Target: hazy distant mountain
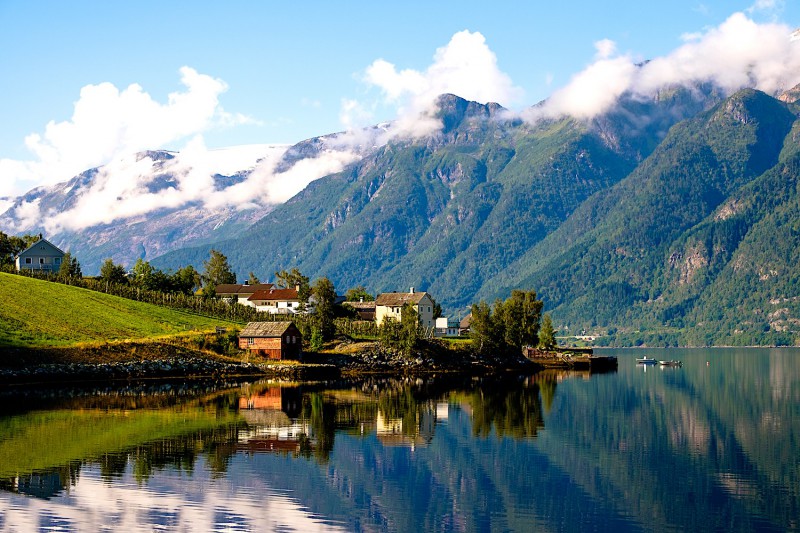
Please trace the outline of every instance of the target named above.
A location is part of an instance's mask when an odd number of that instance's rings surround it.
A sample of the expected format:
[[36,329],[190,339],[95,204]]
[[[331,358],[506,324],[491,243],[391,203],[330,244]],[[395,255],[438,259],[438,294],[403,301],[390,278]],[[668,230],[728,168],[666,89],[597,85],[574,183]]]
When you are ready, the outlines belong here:
[[43,233],[55,244],[78,255],[85,274],[97,273],[103,260],[109,257],[129,268],[138,258],[150,259],[172,250],[236,236],[310,181],[331,172],[356,159],[382,131],[379,127],[361,132],[360,145],[341,133],[307,140],[295,145],[255,145],[216,150],[190,150],[186,152],[149,151],[118,159],[104,166],[88,170],[63,183],[48,187],[39,187],[18,198],[5,202],[8,207],[0,217],[0,230],[13,234]]

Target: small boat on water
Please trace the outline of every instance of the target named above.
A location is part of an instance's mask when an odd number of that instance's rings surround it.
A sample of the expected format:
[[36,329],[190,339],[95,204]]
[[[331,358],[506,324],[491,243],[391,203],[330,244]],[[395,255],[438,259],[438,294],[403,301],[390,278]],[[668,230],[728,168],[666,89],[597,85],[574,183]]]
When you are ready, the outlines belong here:
[[682,362],[681,361],[671,360],[662,360],[658,363],[662,366],[667,366],[678,367],[682,366]]
[[646,357],[640,358],[636,358],[636,363],[638,364],[649,365],[653,365],[657,363],[659,361],[654,358],[649,358],[645,356]]

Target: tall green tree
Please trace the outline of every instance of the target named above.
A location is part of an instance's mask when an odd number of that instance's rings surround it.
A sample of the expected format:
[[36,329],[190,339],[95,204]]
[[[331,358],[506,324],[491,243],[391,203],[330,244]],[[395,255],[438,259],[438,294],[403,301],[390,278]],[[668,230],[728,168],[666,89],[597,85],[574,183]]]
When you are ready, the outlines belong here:
[[21,237],[10,235],[0,232],[0,266],[13,264],[14,256],[25,250],[40,239],[42,235],[25,235]]
[[550,315],[551,314],[543,314],[541,327],[539,333],[539,347],[540,347],[546,350],[551,350],[556,346],[555,333]]
[[299,312],[305,312],[311,292],[311,290],[308,277],[304,275],[295,267],[289,271],[283,270],[275,272],[275,285],[281,288],[298,288]]
[[107,258],[101,266],[100,273],[100,279],[106,283],[127,284],[128,280],[124,266],[120,264],[115,264],[111,258]]
[[487,354],[499,349],[492,313],[490,306],[484,300],[478,303],[472,305],[471,311],[470,336],[473,347],[478,353]]
[[172,285],[175,291],[190,294],[192,293],[202,285],[202,277],[200,273],[196,271],[192,265],[187,266],[179,269],[172,275]]
[[497,313],[501,318],[504,325],[505,344],[511,349],[520,352],[525,345],[538,346],[538,336],[541,320],[541,314],[543,307],[543,302],[538,299],[535,291],[512,290],[511,297],[497,307]]
[[504,301],[497,299],[492,310],[486,303],[482,301],[472,306],[472,321],[470,327],[473,346],[478,352],[483,353],[519,354],[525,345],[538,345],[538,334],[540,325],[543,302],[537,299],[535,291],[513,290],[510,298]]
[[236,275],[232,271],[226,256],[213,248],[210,252],[210,259],[204,262],[204,270],[202,274],[203,288],[203,295],[206,297],[213,297],[217,286],[223,284],[232,284],[236,283]]
[[148,289],[152,289],[153,274],[155,270],[149,263],[141,258],[138,258],[132,269],[131,284],[138,287]]
[[249,274],[248,280],[248,284],[253,285],[261,284],[260,283],[260,281],[258,277],[251,271]]
[[71,252],[66,252],[63,257],[58,273],[59,277],[72,278],[78,278],[82,277],[82,273],[80,265],[76,257],[72,256]]
[[405,303],[401,310],[400,333],[400,347],[404,354],[410,355],[418,343],[421,336],[419,315],[411,304]]
[[316,280],[311,288],[311,291],[315,301],[313,315],[313,319],[317,326],[324,340],[329,340],[334,337],[335,329],[334,323],[336,294],[334,285],[328,278],[322,277]]

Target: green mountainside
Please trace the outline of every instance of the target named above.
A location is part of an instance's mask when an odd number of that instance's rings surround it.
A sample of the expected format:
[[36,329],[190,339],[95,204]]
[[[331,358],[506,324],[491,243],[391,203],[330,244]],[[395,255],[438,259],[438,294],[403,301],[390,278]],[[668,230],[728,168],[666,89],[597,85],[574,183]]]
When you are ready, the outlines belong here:
[[542,245],[529,251],[503,278],[484,288],[484,294],[501,293],[510,286],[525,285],[536,287],[559,320],[574,329],[620,328],[618,339],[626,343],[669,344],[726,344],[793,343],[798,327],[788,322],[797,312],[784,311],[771,327],[767,315],[778,311],[768,301],[791,299],[780,307],[790,306],[797,291],[797,243],[789,228],[779,229],[773,221],[780,212],[797,224],[796,199],[797,162],[794,135],[790,135],[796,116],[786,105],[762,93],[750,90],[739,92],[710,111],[674,127],[660,146],[626,179],[588,201]]
[[[537,289],[561,331],[573,334],[584,330],[605,335],[598,342],[632,344],[792,344],[800,341],[798,249],[797,139],[796,108],[760,92],[746,89],[724,99],[710,87],[666,89],[650,100],[627,96],[610,112],[589,122],[570,119],[543,121],[531,125],[511,117],[497,104],[482,105],[447,94],[438,101],[444,129],[430,138],[391,141],[340,173],[320,179],[253,225],[239,238],[213,244],[227,256],[240,278],[252,270],[263,279],[282,269],[296,267],[310,277],[328,276],[340,291],[362,284],[373,292],[418,289],[430,291],[450,316],[461,317],[472,302],[507,297],[512,288]],[[174,251],[152,262],[160,267],[201,266],[212,245]]]

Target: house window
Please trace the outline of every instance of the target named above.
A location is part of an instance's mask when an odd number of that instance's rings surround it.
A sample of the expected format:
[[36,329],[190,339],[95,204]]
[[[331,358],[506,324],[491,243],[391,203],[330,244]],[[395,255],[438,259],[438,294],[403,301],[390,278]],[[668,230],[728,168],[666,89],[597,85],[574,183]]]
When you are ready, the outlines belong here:
[[42,265],[45,263],[45,259],[43,258],[39,258],[39,264]]
[[54,259],[54,264],[58,265],[59,263],[60,265],[61,259],[62,258],[57,257],[55,258]]
[[25,259],[25,263],[28,264],[32,264],[32,258],[30,257],[26,257]]
[[254,343],[255,339],[253,338],[248,338],[247,341],[248,346],[256,344]]

